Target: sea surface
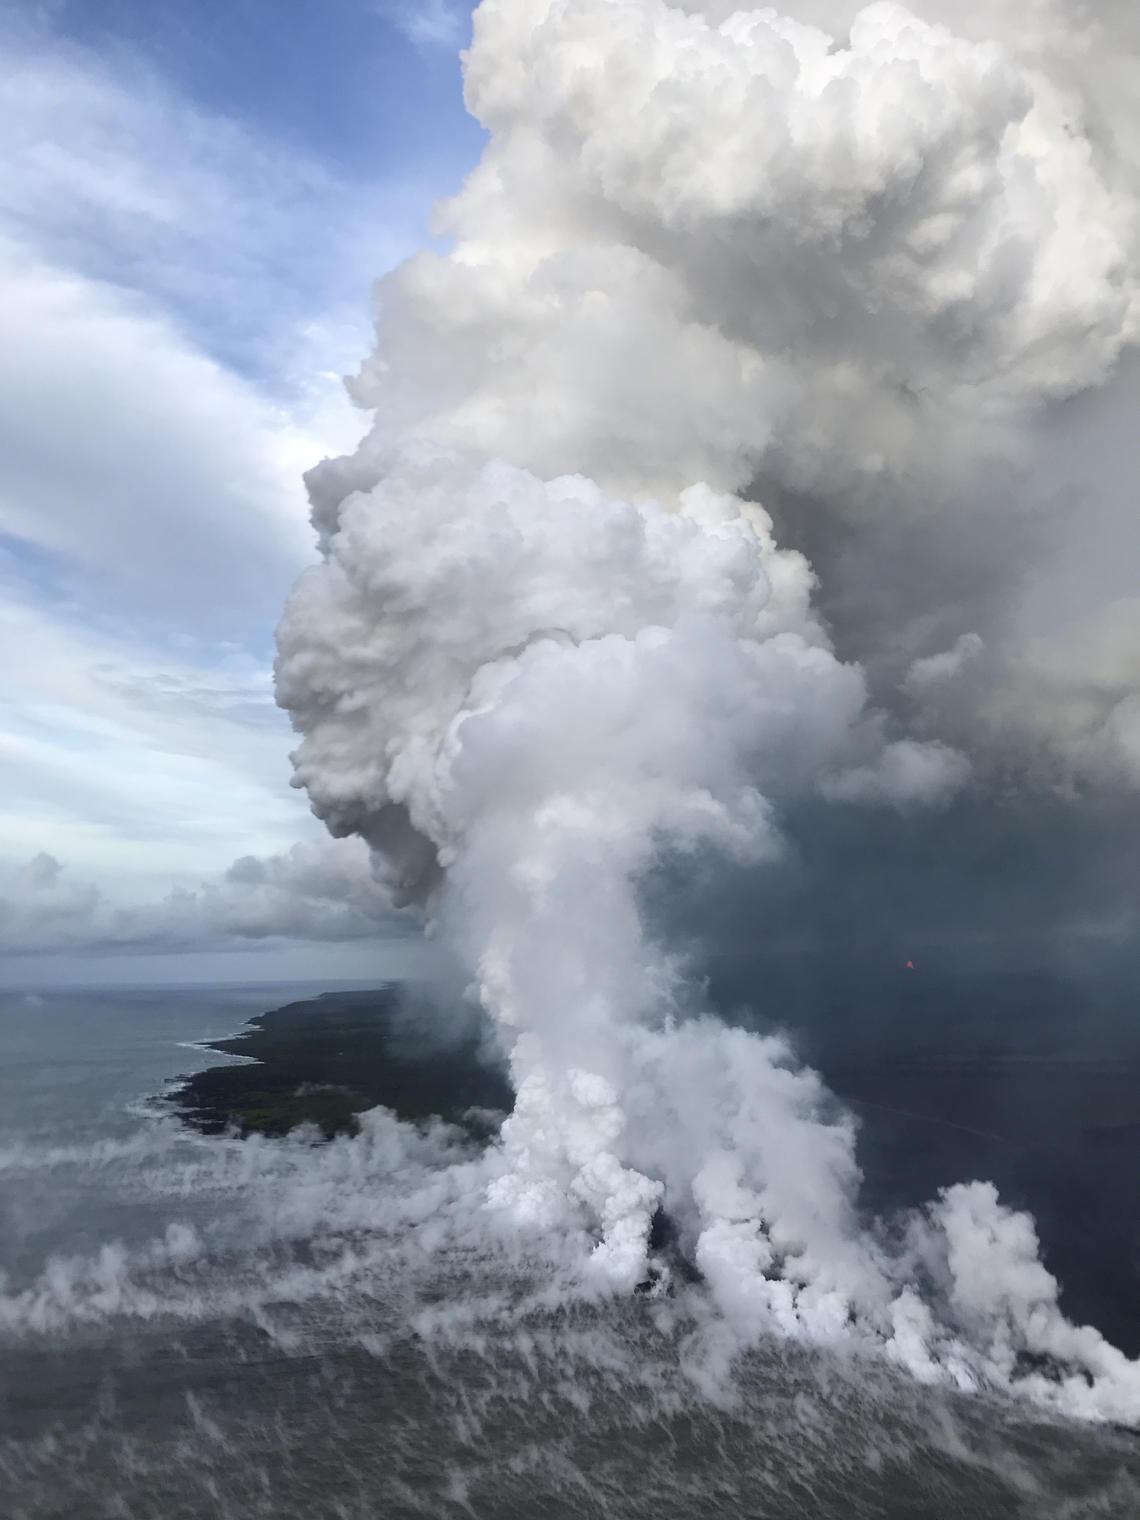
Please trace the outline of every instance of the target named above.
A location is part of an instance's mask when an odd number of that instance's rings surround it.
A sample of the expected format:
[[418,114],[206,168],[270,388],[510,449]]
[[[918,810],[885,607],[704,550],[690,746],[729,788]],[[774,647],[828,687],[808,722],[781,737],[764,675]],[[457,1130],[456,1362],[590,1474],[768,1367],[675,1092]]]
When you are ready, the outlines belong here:
[[[874,1361],[775,1342],[735,1357],[697,1310],[663,1298],[571,1305],[544,1291],[542,1261],[506,1267],[461,1250],[428,1267],[418,1262],[446,1163],[462,1167],[465,1143],[443,1134],[416,1139],[382,1115],[354,1140],[197,1135],[159,1097],[175,1077],[224,1059],[198,1045],[234,1033],[247,1018],[320,989],[263,987],[0,994],[0,1508],[4,1520],[136,1520],[454,1517],[769,1517],[773,1520],[1140,1516],[1140,1439],[1128,1432],[1064,1422],[1015,1401],[926,1390]],[[1094,1323],[1133,1356],[1140,1350],[1140,1043],[1133,983],[1039,974],[820,974],[784,961],[764,971],[766,1027],[780,1022],[860,1117],[867,1211],[913,1206],[951,1182],[983,1176],[1037,1216],[1046,1263],[1060,1276],[1069,1317]]]

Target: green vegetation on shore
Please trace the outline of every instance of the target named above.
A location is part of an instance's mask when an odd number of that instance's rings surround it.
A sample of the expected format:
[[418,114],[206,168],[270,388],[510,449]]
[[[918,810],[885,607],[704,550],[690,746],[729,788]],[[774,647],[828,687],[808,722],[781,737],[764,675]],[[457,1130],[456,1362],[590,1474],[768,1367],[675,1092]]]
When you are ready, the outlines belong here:
[[358,1132],[358,1114],[379,1104],[390,1108],[404,1119],[414,1121],[436,1116],[476,1129],[482,1128],[477,1110],[509,1110],[512,1095],[503,1075],[481,1061],[473,1033],[442,1045],[430,1028],[417,1028],[401,989],[393,986],[365,992],[331,993],[259,1015],[238,1036],[211,1043],[207,1048],[249,1060],[206,1069],[187,1078],[169,1095],[185,1121],[202,1132],[283,1135],[301,1125],[312,1125],[326,1138]]

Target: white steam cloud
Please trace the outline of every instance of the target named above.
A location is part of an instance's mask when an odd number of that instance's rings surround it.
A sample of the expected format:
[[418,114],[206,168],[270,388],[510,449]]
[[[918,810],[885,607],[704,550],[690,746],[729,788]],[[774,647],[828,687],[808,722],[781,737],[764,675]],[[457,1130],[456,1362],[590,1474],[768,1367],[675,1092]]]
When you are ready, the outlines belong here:
[[[983,1183],[951,1189],[893,1250],[857,1229],[854,1130],[784,1047],[705,1019],[681,964],[647,931],[638,886],[660,860],[723,854],[778,866],[788,805],[938,807],[972,780],[968,756],[930,733],[908,734],[870,704],[862,669],[839,659],[811,602],[816,578],[802,554],[780,547],[749,486],[759,477],[840,503],[846,513],[951,511],[957,492],[1025,454],[1040,409],[1106,379],[1137,328],[1137,215],[1127,145],[1059,49],[1068,6],[1007,7],[870,5],[833,37],[797,14],[630,0],[483,0],[466,66],[469,105],[492,134],[482,162],[441,218],[450,251],[420,255],[382,283],[377,350],[352,387],[376,420],[355,456],[321,465],[309,482],[325,560],[298,583],[279,633],[278,695],[300,731],[296,776],[335,835],[360,834],[397,900],[418,902],[458,955],[503,1044],[517,1093],[481,1203],[513,1228],[590,1239],[584,1281],[626,1291],[647,1278],[653,1213],[665,1207],[724,1313],[746,1335],[771,1332],[874,1343],[922,1378],[1014,1386],[1086,1416],[1140,1419],[1140,1368],[1062,1317],[1029,1220],[1006,1210]],[[976,635],[910,667],[910,692],[945,683],[981,651]],[[1077,32],[1081,59],[1127,41],[1088,26]]]

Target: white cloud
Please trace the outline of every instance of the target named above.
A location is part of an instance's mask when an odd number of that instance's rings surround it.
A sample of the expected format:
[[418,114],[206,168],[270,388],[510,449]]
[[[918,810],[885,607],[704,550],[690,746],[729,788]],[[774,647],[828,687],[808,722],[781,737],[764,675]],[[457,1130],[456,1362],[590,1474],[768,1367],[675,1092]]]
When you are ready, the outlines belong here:
[[317,161],[199,108],[127,51],[102,59],[10,18],[0,24],[0,433],[0,620],[6,657],[0,670],[0,865],[48,850],[99,881],[104,897],[161,897],[174,883],[194,881],[243,852],[269,854],[317,831],[288,781],[289,725],[274,707],[268,666],[272,630],[289,583],[314,551],[301,472],[351,443],[359,429],[337,373],[359,345],[369,279],[401,255],[414,235],[417,188],[395,184],[365,198]]
[[273,703],[269,672],[265,664],[238,649],[203,643],[151,649],[135,624],[111,630],[57,608],[37,606],[0,581],[0,643],[18,654],[0,667],[0,859],[19,860],[43,848],[92,871],[162,891],[167,884],[222,868],[237,852],[279,850],[312,825],[288,783],[288,725]]
[[76,876],[46,850],[0,876],[0,952],[14,957],[126,950],[154,953],[175,950],[197,951],[224,948],[231,941],[280,939],[338,942],[380,937],[397,938],[411,934],[411,925],[389,913],[386,895],[372,876],[367,850],[358,842],[323,839],[267,857],[243,856],[219,875],[156,900],[126,905],[109,901],[94,882]]
[[62,557],[72,591],[80,569],[97,575],[93,595],[182,624],[266,642],[295,569],[312,551],[301,473],[324,455],[352,447],[360,430],[339,378],[364,343],[370,282],[414,247],[431,201],[430,187],[393,177],[376,186],[351,182],[320,159],[197,105],[128,48],[101,56],[55,38],[48,27],[9,18],[0,23],[0,276],[0,530]]
[[422,48],[437,48],[456,52],[469,37],[471,7],[456,0],[378,0],[376,10],[415,45]]
[[368,195],[295,143],[277,144],[228,116],[204,110],[161,76],[143,57],[126,49],[100,54],[57,41],[48,30],[0,22],[0,227],[42,261],[143,292],[189,322],[215,351],[271,359],[265,368],[278,375],[297,328],[334,312],[358,330],[370,280],[409,251],[427,200],[422,187],[397,181],[371,187]]
[[193,627],[197,620],[232,633],[256,624],[266,628],[291,578],[312,550],[299,465],[321,453],[319,438],[187,342],[163,315],[109,287],[29,260],[10,245],[0,247],[0,276],[6,292],[0,311],[0,529],[91,572],[110,590],[115,602]]

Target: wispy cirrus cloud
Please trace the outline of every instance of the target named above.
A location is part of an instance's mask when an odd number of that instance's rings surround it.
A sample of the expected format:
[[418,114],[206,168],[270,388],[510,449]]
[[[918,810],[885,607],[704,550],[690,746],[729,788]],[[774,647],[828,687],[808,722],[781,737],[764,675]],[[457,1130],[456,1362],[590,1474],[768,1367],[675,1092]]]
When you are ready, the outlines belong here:
[[[269,664],[273,626],[294,575],[315,554],[301,472],[353,443],[360,427],[338,377],[361,349],[370,280],[416,244],[430,191],[392,176],[367,194],[327,160],[200,103],[131,45],[96,51],[52,32],[49,19],[0,20],[0,504],[0,618],[7,657],[0,678],[0,870],[17,871],[42,852],[69,864],[43,888],[90,945],[151,905],[217,877],[237,855],[272,860],[317,833],[302,801],[289,787],[289,726],[273,703]],[[9,920],[6,951],[37,938],[28,915]],[[70,878],[88,883],[98,908],[82,914]]]
[[[120,49],[111,57],[63,42],[46,30],[0,26],[0,161],[0,230],[40,261],[147,296],[221,359],[257,369],[262,380],[281,382],[290,370],[289,349],[299,333],[328,341],[335,323],[363,321],[367,290],[375,274],[412,251],[429,199],[422,184],[392,180],[365,188],[319,156],[266,137],[237,119],[203,108],[136,51]],[[337,359],[359,350],[359,330],[337,339]]]
[[472,6],[459,0],[378,0],[376,11],[419,48],[456,51],[466,43],[470,35]]
[[12,653],[0,675],[0,859],[15,864],[44,849],[93,876],[106,875],[112,896],[151,895],[225,867],[238,854],[280,850],[315,828],[289,786],[289,726],[275,707],[267,664],[237,647],[187,639],[181,648],[151,646],[139,624],[77,616],[63,605],[45,607],[17,594],[11,582],[0,582],[0,642]]

